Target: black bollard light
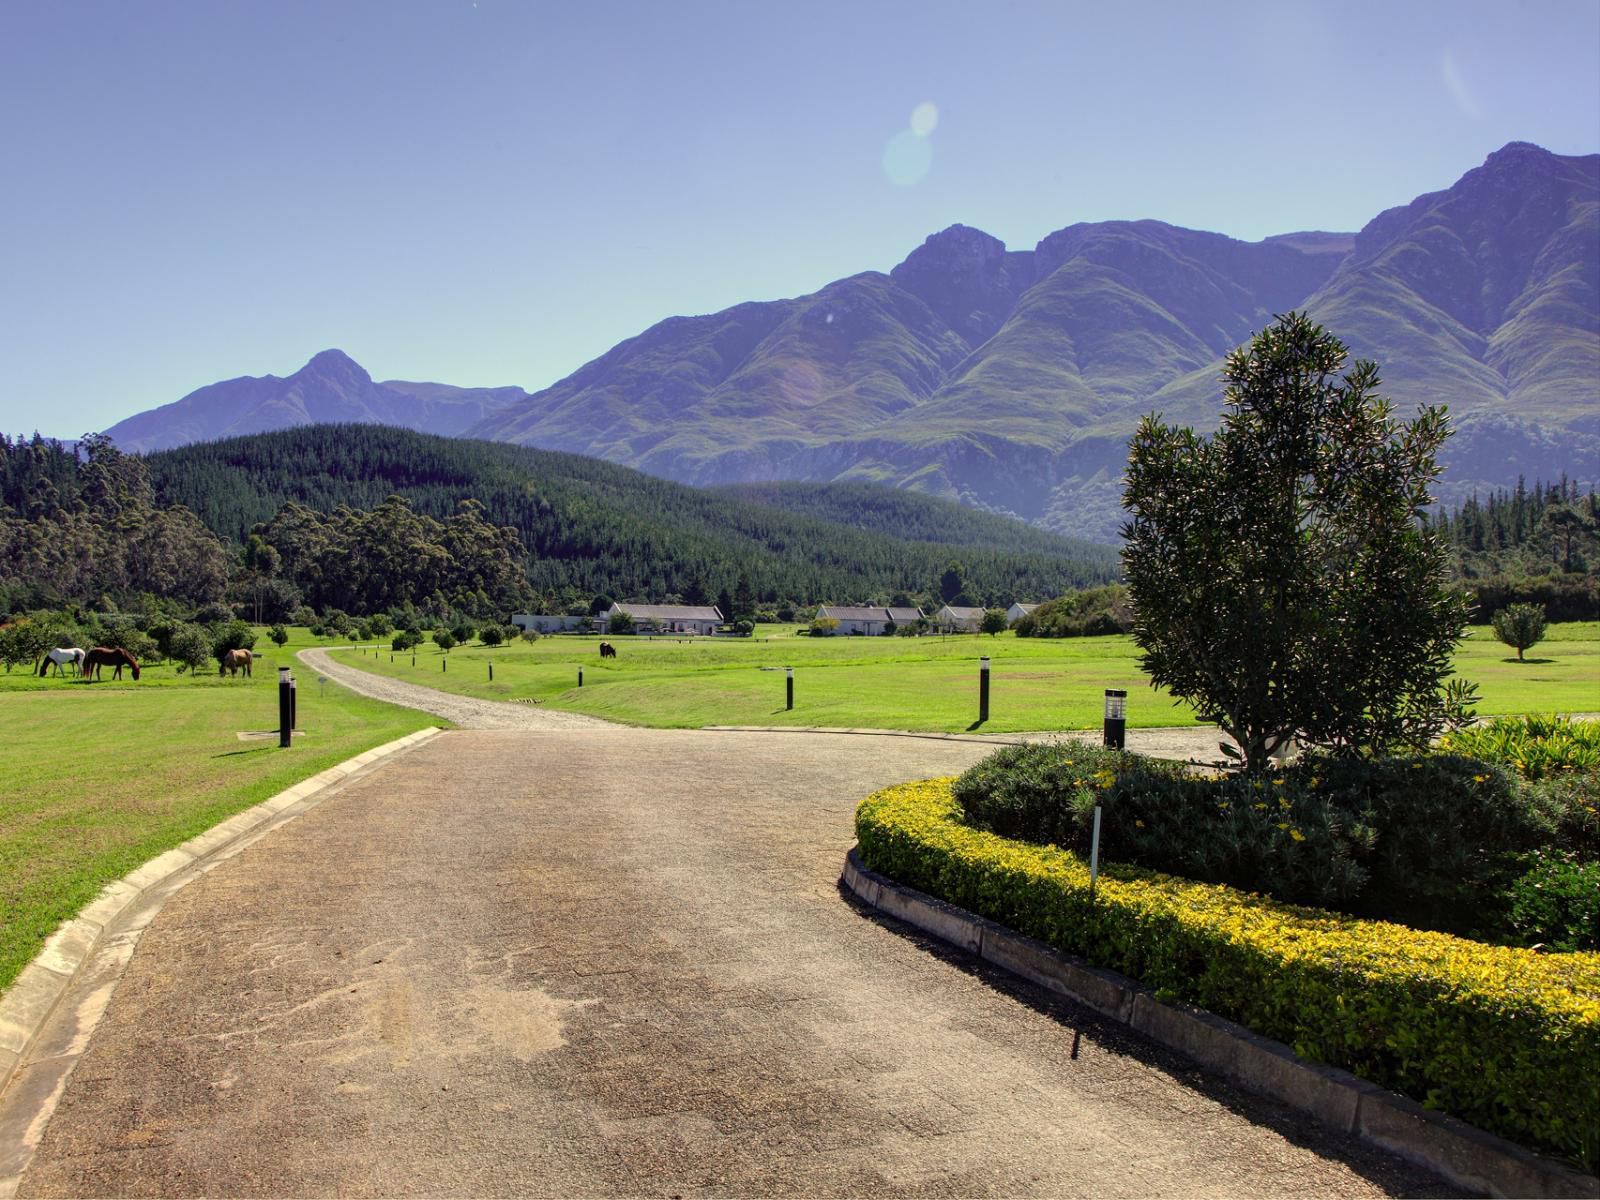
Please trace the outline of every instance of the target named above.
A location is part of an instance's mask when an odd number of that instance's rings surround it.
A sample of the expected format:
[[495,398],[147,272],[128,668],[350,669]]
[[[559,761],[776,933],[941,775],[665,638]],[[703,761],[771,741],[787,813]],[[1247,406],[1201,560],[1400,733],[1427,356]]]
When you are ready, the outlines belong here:
[[1103,746],[1121,751],[1125,747],[1126,703],[1127,691],[1117,689],[1106,689],[1104,693],[1104,715]]
[[793,710],[794,706],[794,668],[791,666],[785,668],[786,674],[786,706],[787,710]]
[[488,660],[488,679],[492,684],[494,677],[494,673],[492,660]]
[[280,667],[278,677],[279,741],[279,748],[288,748],[291,743],[292,720],[291,713],[291,697],[288,667]]
[[581,689],[584,685],[584,680],[583,670],[580,666],[578,670],[578,675],[577,686]]
[[980,682],[979,723],[987,722],[989,717],[990,677],[991,664],[989,656],[981,656],[980,661]]
[[297,708],[297,681],[291,673],[290,680],[290,723],[291,731],[298,729]]

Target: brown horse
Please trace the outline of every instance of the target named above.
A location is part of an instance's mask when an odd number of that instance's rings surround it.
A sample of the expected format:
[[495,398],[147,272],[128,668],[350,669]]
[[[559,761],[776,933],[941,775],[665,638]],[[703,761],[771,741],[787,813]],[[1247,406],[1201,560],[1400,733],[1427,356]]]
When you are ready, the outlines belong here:
[[226,674],[235,674],[242,669],[246,677],[251,677],[253,656],[252,652],[247,649],[234,649],[226,652],[220,660],[219,676]]
[[98,679],[100,675],[100,668],[104,666],[114,667],[112,680],[119,680],[124,666],[131,668],[132,678],[138,681],[140,674],[140,666],[134,657],[124,649],[117,647],[95,647],[86,653],[82,666],[82,674],[85,679]]
[[599,653],[601,658],[617,658],[616,648],[607,642],[602,641],[599,646]]

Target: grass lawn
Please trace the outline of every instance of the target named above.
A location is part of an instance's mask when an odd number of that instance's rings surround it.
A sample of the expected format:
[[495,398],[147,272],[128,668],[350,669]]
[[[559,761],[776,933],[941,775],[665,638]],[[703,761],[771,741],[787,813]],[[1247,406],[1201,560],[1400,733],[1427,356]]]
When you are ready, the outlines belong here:
[[0,990],[10,983],[59,923],[74,916],[101,888],[159,854],[294,783],[345,759],[438,721],[427,714],[370,701],[330,683],[322,696],[300,668],[299,724],[307,731],[290,750],[279,750],[275,741],[240,742],[235,732],[276,726],[275,659],[291,660],[262,639],[272,656],[256,664],[253,680],[221,680],[213,673],[179,676],[169,665],[146,668],[140,681],[83,683],[14,673],[0,676],[0,777],[6,781],[0,793]]
[[[1142,728],[1191,722],[1192,712],[1151,687],[1137,665],[1137,649],[1128,637],[1048,640],[1013,637],[823,638],[797,637],[795,627],[762,627],[757,638],[687,640],[610,637],[620,657],[601,662],[595,637],[555,636],[509,646],[457,648],[446,658],[429,642],[412,654],[338,649],[336,656],[355,667],[489,700],[534,698],[553,707],[644,726],[689,727],[727,724],[868,727],[950,732],[977,728],[978,656],[992,656],[990,720],[980,728],[986,732],[1092,728],[1101,724],[1104,688],[1129,690],[1129,725]],[[1600,623],[1556,624],[1523,664],[1484,627],[1475,627],[1458,652],[1459,669],[1481,685],[1483,715],[1530,711],[1590,711],[1600,709]],[[796,708],[784,710],[784,665],[796,668]],[[581,666],[585,687],[575,686]]]

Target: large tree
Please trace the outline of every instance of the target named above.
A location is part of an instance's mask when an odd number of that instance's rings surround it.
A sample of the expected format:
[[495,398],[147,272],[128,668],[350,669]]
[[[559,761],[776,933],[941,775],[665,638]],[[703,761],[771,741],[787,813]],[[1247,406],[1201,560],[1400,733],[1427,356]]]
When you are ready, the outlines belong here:
[[1152,680],[1188,702],[1236,741],[1246,769],[1264,770],[1273,754],[1294,738],[1347,754],[1425,743],[1471,699],[1464,685],[1444,686],[1468,613],[1467,600],[1448,584],[1448,545],[1422,519],[1438,469],[1434,457],[1450,429],[1443,408],[1423,407],[1412,421],[1399,421],[1381,396],[1377,365],[1360,360],[1344,375],[1348,351],[1337,338],[1301,314],[1290,313],[1227,358],[1224,374],[1226,407],[1220,430],[1208,439],[1148,416],[1132,439],[1123,505],[1133,517],[1125,527],[1124,571],[1135,606],[1134,636]]

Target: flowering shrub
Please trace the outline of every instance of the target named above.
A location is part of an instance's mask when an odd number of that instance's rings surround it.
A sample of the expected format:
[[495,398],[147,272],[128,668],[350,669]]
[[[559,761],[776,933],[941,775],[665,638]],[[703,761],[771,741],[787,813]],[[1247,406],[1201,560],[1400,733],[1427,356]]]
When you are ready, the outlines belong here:
[[1600,953],[1542,954],[1333,914],[1132,867],[1106,865],[1091,901],[1087,866],[1062,848],[1021,843],[967,826],[946,778],[885,789],[866,798],[856,813],[860,856],[873,870],[1129,976],[1160,993],[1194,1003],[1288,1044],[1307,1058],[1338,1066],[1500,1134],[1594,1165],[1600,1150]]

